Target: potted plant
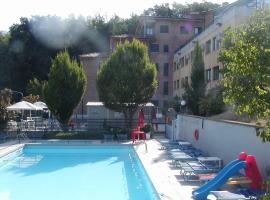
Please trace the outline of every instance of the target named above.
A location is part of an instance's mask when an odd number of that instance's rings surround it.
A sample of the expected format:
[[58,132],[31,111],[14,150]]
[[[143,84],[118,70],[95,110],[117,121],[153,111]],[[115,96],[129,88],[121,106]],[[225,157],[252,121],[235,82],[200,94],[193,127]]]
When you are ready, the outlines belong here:
[[141,131],[144,131],[146,138],[146,139],[150,139],[151,138],[152,126],[151,124],[146,124],[145,126],[141,128]]

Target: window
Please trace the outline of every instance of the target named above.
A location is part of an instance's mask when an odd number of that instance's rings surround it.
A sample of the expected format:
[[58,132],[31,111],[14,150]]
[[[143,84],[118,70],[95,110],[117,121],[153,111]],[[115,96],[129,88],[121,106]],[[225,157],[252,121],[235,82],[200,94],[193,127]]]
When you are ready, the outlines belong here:
[[188,34],[189,33],[188,29],[184,26],[180,26],[180,34]]
[[215,66],[213,69],[213,80],[219,80],[220,78],[220,73],[219,66]]
[[169,52],[169,47],[166,43],[163,47],[163,51],[166,53]]
[[213,37],[212,42],[213,40],[212,46],[212,50],[215,51],[216,49],[217,41],[216,37]]
[[168,25],[160,25],[160,33],[168,33],[169,32],[169,28]]
[[194,56],[194,51],[191,51],[190,55],[191,59],[192,61]]
[[194,34],[196,35],[201,33],[202,31],[202,27],[194,27]]
[[189,58],[186,54],[185,59],[185,65],[188,65],[189,61]]
[[187,84],[188,86],[188,77],[187,76],[181,79],[181,88],[185,88],[186,86]]
[[207,54],[211,53],[211,40],[208,40],[206,43],[206,48],[205,46],[206,50],[205,48],[205,54]]
[[211,80],[211,69],[207,69],[206,72],[206,82],[210,82]]
[[184,80],[184,84],[187,85],[188,85],[188,77],[186,76]]
[[156,70],[159,71],[159,64],[158,63],[154,64],[156,65]]
[[176,90],[176,81],[174,81],[174,90]]
[[164,63],[164,67],[163,74],[164,76],[168,76],[169,64],[168,63]]
[[146,30],[146,35],[153,35],[153,28],[147,27]]
[[221,46],[221,39],[219,40],[217,40],[217,44],[216,49],[218,50]]
[[178,84],[180,84],[178,79],[177,81],[177,89],[179,89],[180,85]]
[[159,44],[153,43],[151,43],[150,46],[150,52],[159,52]]
[[173,66],[174,71],[176,71],[176,61],[175,63],[174,61]]
[[181,80],[181,88],[184,88],[185,86],[185,79],[183,77]]
[[145,31],[146,35],[153,35],[154,33],[154,29],[152,25],[146,25],[146,33]]
[[168,91],[169,93],[168,88],[168,81],[164,81],[163,84],[163,95],[168,95]]
[[180,63],[181,67],[184,67],[184,57],[183,57],[180,59]]

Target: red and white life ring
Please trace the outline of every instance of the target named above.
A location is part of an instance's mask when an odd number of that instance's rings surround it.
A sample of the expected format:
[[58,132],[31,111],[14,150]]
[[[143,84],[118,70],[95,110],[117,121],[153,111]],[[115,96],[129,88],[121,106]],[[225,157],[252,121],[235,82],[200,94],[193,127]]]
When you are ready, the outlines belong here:
[[197,142],[199,138],[199,130],[197,129],[195,129],[194,134],[194,138]]

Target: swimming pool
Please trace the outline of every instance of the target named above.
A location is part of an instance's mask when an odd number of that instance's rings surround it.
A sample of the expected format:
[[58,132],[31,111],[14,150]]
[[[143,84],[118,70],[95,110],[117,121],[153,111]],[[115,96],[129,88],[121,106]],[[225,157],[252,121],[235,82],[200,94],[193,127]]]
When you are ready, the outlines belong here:
[[78,145],[74,146],[68,145],[51,145],[29,144],[20,149],[1,158],[0,159],[0,199],[3,200],[109,200],[155,200],[159,199],[157,193],[151,183],[135,151],[131,145],[94,145],[88,146]]

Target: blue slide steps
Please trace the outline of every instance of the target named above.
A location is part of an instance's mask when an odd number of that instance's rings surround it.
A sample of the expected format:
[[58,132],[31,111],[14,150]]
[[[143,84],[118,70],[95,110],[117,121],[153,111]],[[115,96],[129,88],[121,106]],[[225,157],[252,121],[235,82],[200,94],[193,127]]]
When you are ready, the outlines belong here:
[[199,200],[205,200],[207,197],[210,191],[216,190],[222,186],[224,184],[225,184],[230,177],[233,176],[239,172],[239,170],[245,168],[246,164],[246,162],[242,160],[237,160],[239,159],[232,161],[228,164],[218,173],[216,177],[199,188],[193,191],[192,194],[194,199]]

